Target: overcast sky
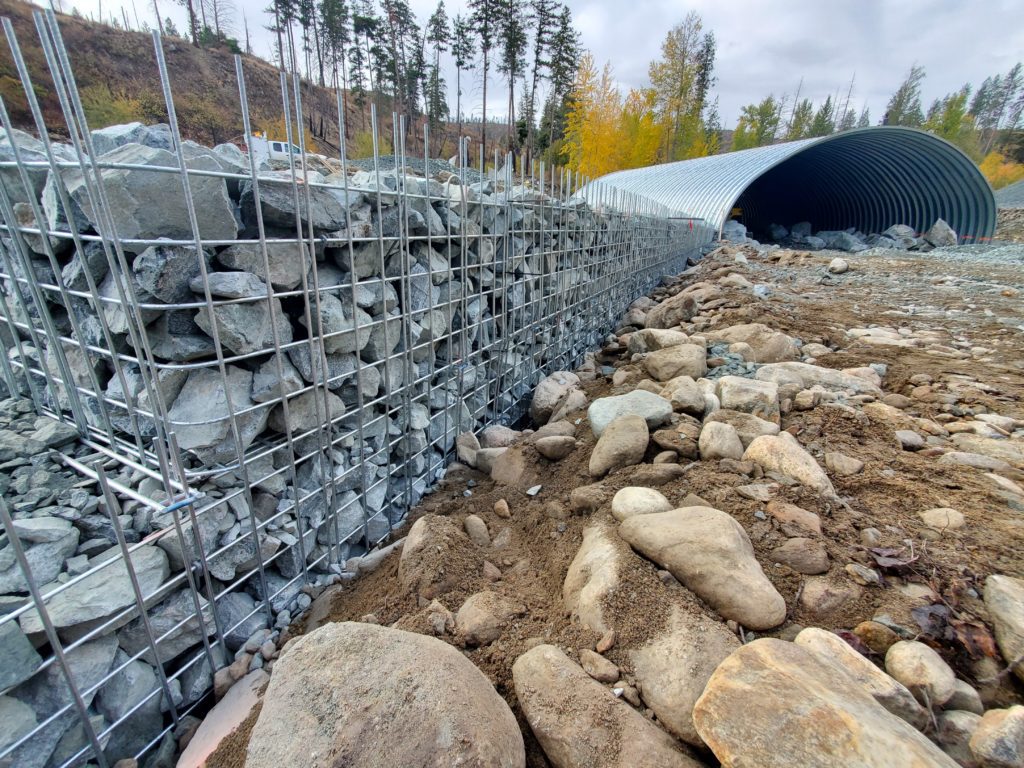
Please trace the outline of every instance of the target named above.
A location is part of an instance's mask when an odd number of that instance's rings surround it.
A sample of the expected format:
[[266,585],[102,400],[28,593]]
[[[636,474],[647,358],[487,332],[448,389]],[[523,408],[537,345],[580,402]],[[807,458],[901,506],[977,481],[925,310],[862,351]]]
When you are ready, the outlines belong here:
[[[622,90],[646,85],[648,64],[657,56],[666,31],[694,9],[718,40],[714,94],[718,95],[723,126],[733,128],[743,105],[760,100],[769,93],[793,95],[803,77],[801,94],[818,102],[838,93],[844,102],[851,77],[855,77],[852,105],[869,107],[873,124],[880,120],[888,98],[914,63],[925,66],[924,105],[969,81],[976,86],[988,75],[1004,72],[1024,57],[1024,2],[1020,0],[732,0],[694,0],[689,3],[667,0],[568,0],[584,46],[593,53],[600,67],[609,60]],[[271,57],[271,34],[263,29],[267,0],[235,0],[235,33],[241,39],[243,11],[248,18],[256,55]],[[104,15],[117,12],[123,2],[130,17],[154,23],[151,0],[106,0],[102,4]],[[488,95],[489,113],[505,114],[507,99],[502,83],[493,78]],[[479,115],[482,103],[479,82],[464,87],[464,111]],[[171,0],[158,0],[162,16],[171,16],[180,29],[185,29],[185,9]],[[65,11],[72,4],[85,15],[97,16],[101,0],[62,0]],[[436,6],[436,0],[410,0],[422,25]],[[465,0],[445,0],[450,17],[465,7]],[[454,90],[454,68],[450,66],[449,89]]]

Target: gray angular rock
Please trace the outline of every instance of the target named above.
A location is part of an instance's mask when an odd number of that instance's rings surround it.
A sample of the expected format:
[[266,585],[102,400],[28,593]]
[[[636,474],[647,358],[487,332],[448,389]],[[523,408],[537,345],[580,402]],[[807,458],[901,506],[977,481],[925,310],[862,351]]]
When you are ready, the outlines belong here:
[[[200,257],[193,246],[170,245],[156,245],[148,248],[139,255],[131,265],[137,282],[141,287],[157,298],[167,303],[179,303],[193,300],[190,284],[198,277],[201,281],[201,268]],[[201,258],[209,260],[204,253]]]
[[[112,634],[85,643],[65,653],[65,659],[70,674],[82,696],[86,706],[91,704],[96,694],[95,688],[110,670],[117,652],[117,642]],[[65,707],[72,704],[73,698],[60,664],[53,664],[19,687],[13,694],[18,700],[32,708],[41,722]],[[77,719],[76,712],[72,709],[51,722],[48,726],[15,752],[14,764],[22,768],[43,768],[64,734],[73,726]]]
[[[32,731],[38,724],[36,715],[32,708],[12,696],[0,695],[0,753]],[[19,750],[23,752],[27,749],[23,747]]]
[[306,271],[309,257],[301,244],[266,240],[266,261],[261,243],[235,243],[217,254],[217,260],[226,267],[251,273],[265,281],[267,273],[266,264],[269,260],[270,282],[273,288],[279,290],[292,290],[299,286]]
[[[0,670],[0,690],[12,688],[30,678],[42,663],[42,659],[20,628],[15,620],[0,622],[0,656],[3,660]],[[4,742],[3,736],[0,734],[0,751]],[[5,717],[0,716],[0,724],[4,723]]]
[[[372,334],[371,317],[357,307],[353,310],[332,294],[322,294],[319,298],[319,317],[314,303],[310,301],[310,316],[312,320],[311,333],[322,335],[324,349],[327,354],[340,354],[358,352],[367,346]],[[306,326],[305,315],[299,317],[301,325]]]
[[217,600],[217,607],[225,633],[225,642],[230,651],[235,652],[256,632],[268,626],[268,617],[265,611],[247,592],[228,592]]
[[956,246],[958,242],[958,238],[957,233],[941,218],[936,221],[923,236],[924,241],[930,245],[937,248],[942,247],[951,247]]
[[[247,272],[208,272],[205,284],[213,297],[232,298],[251,298],[267,296],[267,284],[255,274]],[[204,296],[204,279],[199,275],[190,280],[189,287],[192,292]]]
[[[100,171],[100,180],[105,192],[117,238],[151,240],[161,238],[189,240],[194,237],[180,180],[174,174],[137,169],[106,168]],[[231,240],[237,235],[237,226],[224,178],[191,175],[189,179],[200,236],[205,240]],[[107,163],[177,168],[177,159],[166,150],[129,143],[104,154],[101,159]],[[93,226],[100,230],[99,219],[90,202],[81,170],[74,167],[62,170],[61,178],[70,195]],[[220,171],[220,165],[211,157],[195,157],[187,161],[189,169]]]
[[[54,581],[63,568],[64,561],[74,554],[79,542],[80,535],[79,530],[68,523],[63,536],[53,541],[27,546],[23,543],[29,568],[38,587],[43,587]],[[28,585],[19,565],[12,557],[10,565],[0,572],[0,594],[28,592]]]
[[[70,586],[49,599],[47,608],[51,621],[62,636],[69,637],[82,634],[87,630],[101,624],[107,619],[127,607],[135,604],[135,595],[123,558],[117,557],[106,562],[81,581]],[[131,560],[141,590],[144,596],[154,593],[170,574],[166,554],[159,548],[147,545],[140,547],[131,553]],[[33,609],[20,616],[21,628],[30,635],[42,632],[43,626],[38,612]],[[130,615],[119,623],[106,629],[110,633],[131,619]]]
[[279,404],[271,411],[268,421],[269,428],[283,434],[289,432],[296,436],[313,429],[329,421],[333,421],[345,414],[345,406],[340,397],[329,391],[310,390],[288,400],[288,412],[286,420],[283,404]]
[[261,364],[254,374],[251,398],[254,402],[263,403],[277,400],[302,389],[305,385],[301,375],[287,356],[275,354]]
[[[8,192],[12,203],[27,203],[31,200],[38,201],[49,176],[48,167],[29,168],[27,172],[29,185],[26,189],[17,166],[0,169],[0,180]],[[0,128],[0,161],[14,162],[16,147],[22,162],[36,162],[47,163],[45,148],[39,140],[27,133],[16,129],[9,134]]]
[[193,321],[194,312],[190,310],[176,310],[162,313],[145,328],[152,352],[158,357],[175,362],[186,362],[212,356],[216,353],[214,343]]
[[[239,413],[253,405],[250,396],[252,389],[253,373],[230,364],[227,368],[227,389],[223,386],[218,370],[204,368],[192,371],[168,413],[168,422],[175,431],[180,449],[193,452],[205,465],[237,461],[235,441],[230,424],[230,413],[234,412],[242,443],[240,447],[243,451],[266,426],[268,412],[266,408]],[[227,406],[230,392],[231,408]]]
[[[159,638],[157,649],[161,663],[169,662],[188,649],[200,643],[204,633],[208,636],[214,634],[216,629],[208,602],[202,596],[198,598],[202,619],[202,624],[197,616],[190,591],[185,589],[176,592],[148,612],[148,621],[155,637]],[[121,648],[132,656],[144,652],[141,659],[154,666],[157,662],[148,643],[145,626],[140,617],[131,621],[116,634]]]
[[[339,188],[328,188],[306,184],[298,187],[298,208],[296,203],[293,184],[286,178],[263,177],[259,181],[259,192],[264,224],[269,226],[295,229],[297,214],[303,225],[311,223],[314,229],[334,231],[347,227],[347,210],[357,206],[363,201],[363,195],[355,191],[346,192]],[[243,220],[256,223],[255,200],[251,181],[244,181],[240,188],[240,202]]]
[[[240,303],[223,304],[213,307],[212,312],[222,346],[234,354],[242,355],[275,347],[275,329],[276,342],[281,345],[289,343],[293,340],[292,326],[278,298],[269,299],[262,298]],[[209,307],[202,307],[196,314],[194,319],[197,326],[212,337],[213,333]]]

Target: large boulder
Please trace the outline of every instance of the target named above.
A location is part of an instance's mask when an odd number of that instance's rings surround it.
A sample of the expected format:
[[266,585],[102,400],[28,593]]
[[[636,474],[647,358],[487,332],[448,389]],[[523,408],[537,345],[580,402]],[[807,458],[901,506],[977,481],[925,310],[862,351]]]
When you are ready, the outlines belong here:
[[811,652],[794,643],[768,638],[753,641],[732,653],[714,672],[694,710],[694,721],[700,735],[724,766],[756,765],[760,768],[835,768],[905,768],[909,766],[952,768],[957,764],[909,724],[887,711],[866,691],[856,685],[838,682],[836,670]]
[[798,442],[790,433],[783,432],[776,436],[767,435],[759,437],[751,442],[744,453],[743,460],[752,461],[768,472],[777,472],[792,478],[824,495],[835,496],[835,491],[828,477],[815,460]]
[[688,376],[695,380],[704,376],[707,372],[706,351],[703,346],[686,343],[663,348],[648,354],[644,360],[644,366],[646,370],[655,380],[663,382],[681,376]]
[[694,296],[686,293],[680,293],[664,301],[647,313],[645,320],[646,328],[663,329],[670,329],[690,320],[698,312],[698,302]]
[[590,475],[599,479],[612,470],[641,463],[644,457],[649,440],[649,433],[646,421],[640,415],[625,415],[617,418],[604,430],[593,450],[590,458],[589,469]]
[[704,691],[705,685],[719,664],[741,645],[738,638],[720,622],[711,620],[699,612],[674,608],[665,629],[641,647],[628,652],[635,677],[640,684],[642,699],[666,729],[689,744],[700,747],[703,743],[694,725],[692,715],[694,705]]
[[928,713],[918,703],[911,692],[902,684],[888,675],[855,650],[838,635],[819,628],[805,628],[797,636],[794,642],[815,654],[819,659],[835,669],[844,679],[849,678],[852,684],[861,688],[874,697],[877,702],[890,712],[922,731],[929,720]]
[[652,328],[647,328],[635,332],[630,335],[626,350],[631,354],[645,353],[659,350],[689,342],[689,337],[684,333],[677,331]]
[[535,388],[530,407],[530,415],[535,425],[540,426],[547,424],[551,417],[570,396],[574,391],[579,389],[580,381],[579,377],[574,373],[565,371],[558,371],[544,378]]
[[245,768],[276,768],[295,764],[297,755],[317,755],[316,761],[339,766],[494,766],[498,768],[523,768],[526,759],[522,737],[514,715],[484,675],[455,648],[435,638],[370,624],[344,622],[327,624],[296,640],[276,661],[259,718],[253,728],[246,755]]
[[754,352],[750,362],[765,363],[774,363],[798,359],[800,355],[798,346],[793,338],[781,332],[759,323],[733,325],[719,331],[709,331],[704,334],[709,340],[731,344],[738,343],[748,344]]
[[627,518],[619,527],[619,533],[633,548],[670,572],[686,586],[707,602],[722,616],[755,630],[769,629],[782,623],[786,616],[786,603],[765,575],[754,556],[753,548],[743,528],[728,514],[710,507],[695,506]]
[[753,440],[763,435],[777,435],[780,431],[779,425],[748,413],[722,408],[708,415],[704,423],[721,422],[731,425],[736,431],[745,450]]
[[672,737],[615,696],[557,648],[550,645],[538,645],[518,658],[512,669],[515,692],[526,719],[549,761],[556,768],[632,768],[636,766],[647,768],[699,768],[700,764],[681,751]]
[[568,568],[562,591],[563,604],[566,612],[575,621],[597,633],[602,634],[613,628],[604,610],[604,600],[618,587],[622,562],[618,547],[606,528],[598,524],[584,529],[581,546]]
[[[99,172],[99,179],[105,193],[115,232],[106,232],[99,215],[93,208],[81,167],[64,168],[61,178],[73,201],[96,229],[107,236],[130,240],[153,240],[161,238],[190,241],[194,236],[182,187],[177,173],[142,169],[105,168]],[[189,180],[199,232],[203,240],[233,240],[238,230],[225,179],[216,176],[189,175]],[[177,168],[178,162],[172,152],[129,142],[99,157],[101,163]],[[197,155],[186,160],[189,170],[221,171],[221,165],[212,157]]]
[[644,418],[649,428],[653,428],[668,422],[672,415],[672,407],[669,401],[653,393],[642,390],[636,390],[624,395],[599,398],[590,405],[587,413],[591,428],[595,436],[600,437],[607,426],[618,417],[631,414],[639,415]]
[[780,386],[791,383],[802,389],[810,389],[816,385],[833,392],[860,394],[869,394],[880,398],[882,394],[878,386],[864,378],[840,371],[799,362],[781,362],[761,366],[755,375],[756,380],[774,382]]
[[716,390],[722,409],[750,414],[762,420],[766,420],[771,423],[777,423],[780,417],[778,387],[775,383],[735,376],[724,376],[718,380]]
[[[1004,659],[1008,664],[1016,662],[1024,656],[1024,580],[1006,575],[991,575],[986,579],[984,591],[984,600],[994,630],[996,642]],[[1020,680],[1024,680],[1024,664],[1018,663],[1013,670]]]

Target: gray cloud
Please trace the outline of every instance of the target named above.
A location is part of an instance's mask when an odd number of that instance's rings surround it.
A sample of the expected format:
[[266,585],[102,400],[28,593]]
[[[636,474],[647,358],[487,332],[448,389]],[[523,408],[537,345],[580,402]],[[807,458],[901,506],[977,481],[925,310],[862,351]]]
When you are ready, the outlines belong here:
[[[593,53],[599,67],[609,60],[622,90],[646,85],[649,62],[658,56],[665,33],[691,9],[699,13],[718,41],[716,93],[724,126],[733,127],[743,105],[759,100],[769,93],[793,95],[803,77],[801,94],[818,102],[838,93],[844,101],[851,76],[855,76],[852,105],[870,107],[873,123],[880,119],[889,96],[915,62],[925,67],[928,75],[923,87],[924,105],[969,81],[976,86],[988,75],[1004,72],[1024,56],[1024,31],[1020,0],[800,0],[768,2],[761,0],[694,0],[686,6],[676,0],[568,0],[585,46]],[[243,9],[248,18],[257,55],[270,57],[272,36],[262,28],[266,0],[237,0],[236,31],[240,32]],[[505,114],[507,88],[495,75],[488,86],[488,112]],[[466,111],[479,116],[482,104],[481,84],[472,74],[463,96]],[[419,19],[424,22],[436,6],[436,0],[410,0]],[[160,11],[184,27],[184,8],[163,0]],[[99,0],[72,0],[85,15],[97,13]],[[152,22],[151,4],[136,0],[137,12]],[[465,9],[465,1],[445,2],[450,16]],[[454,66],[445,68],[450,90],[454,89]],[[117,0],[103,2],[105,14],[118,9]]]

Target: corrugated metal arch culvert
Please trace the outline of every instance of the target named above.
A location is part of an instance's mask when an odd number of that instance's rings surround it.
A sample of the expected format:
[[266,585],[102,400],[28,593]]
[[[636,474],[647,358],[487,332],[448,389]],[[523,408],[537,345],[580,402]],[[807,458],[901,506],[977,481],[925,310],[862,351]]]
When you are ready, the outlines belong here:
[[[996,225],[996,205],[992,189],[975,164],[955,146],[928,133],[910,128],[884,126],[852,130],[827,136],[609,174],[597,180],[605,185],[638,194],[674,210],[678,216],[704,220],[711,236],[719,233],[735,208],[741,209],[740,220],[760,239],[767,239],[768,225],[810,221],[814,231],[856,228],[865,233],[880,232],[895,224],[907,224],[922,233],[941,217],[959,233],[962,243],[991,239]],[[587,186],[578,195],[587,199]]]

